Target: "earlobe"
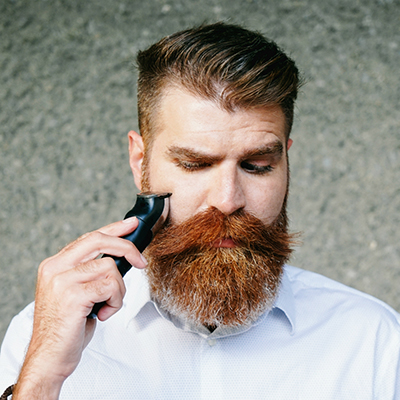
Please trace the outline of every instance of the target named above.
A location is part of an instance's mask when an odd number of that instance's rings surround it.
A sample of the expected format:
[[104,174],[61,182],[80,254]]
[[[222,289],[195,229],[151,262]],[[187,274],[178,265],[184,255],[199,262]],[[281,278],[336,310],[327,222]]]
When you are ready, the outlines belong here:
[[129,143],[129,159],[131,170],[133,174],[135,184],[139,190],[141,190],[142,168],[141,170],[144,153],[144,146],[142,137],[138,133],[134,131],[129,131],[128,135]]

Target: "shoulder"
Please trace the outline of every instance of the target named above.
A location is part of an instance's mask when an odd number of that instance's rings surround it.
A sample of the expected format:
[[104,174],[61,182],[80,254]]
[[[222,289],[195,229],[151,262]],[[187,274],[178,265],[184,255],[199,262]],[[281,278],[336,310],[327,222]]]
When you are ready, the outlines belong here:
[[9,342],[13,342],[19,340],[29,341],[31,336],[34,312],[34,302],[29,304],[12,319],[6,333],[3,343],[3,348],[5,343]]
[[389,326],[400,334],[400,315],[391,307],[382,301],[372,296],[316,273],[289,266],[285,266],[285,272],[287,277],[290,282],[298,313],[302,311],[325,315],[326,317],[333,318],[337,317],[342,321],[348,320],[354,322],[365,321],[366,324],[379,325],[385,324]]
[[30,341],[32,330],[34,307],[34,303],[31,303],[17,315],[12,319],[5,336],[1,347],[0,358],[0,388],[4,388],[15,382],[17,378],[25,356],[25,353]]
[[29,343],[31,337],[32,331],[33,320],[34,312],[34,301],[28,305],[14,317],[11,321],[6,333],[2,346],[2,356],[6,347],[12,345],[13,347],[18,344],[23,343]]

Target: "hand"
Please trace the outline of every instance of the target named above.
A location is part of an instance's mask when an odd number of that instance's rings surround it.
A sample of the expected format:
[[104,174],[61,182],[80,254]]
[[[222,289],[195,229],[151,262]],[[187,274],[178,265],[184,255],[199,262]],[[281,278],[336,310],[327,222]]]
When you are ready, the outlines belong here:
[[61,250],[58,254],[43,261],[39,267],[35,301],[35,311],[32,338],[13,398],[26,398],[29,389],[29,399],[36,399],[31,394],[39,390],[38,399],[57,399],[63,382],[73,372],[80,360],[82,352],[93,336],[96,320],[87,318],[94,304],[105,301],[106,305],[101,308],[98,314],[98,319],[103,321],[109,318],[121,308],[125,289],[125,285],[113,259],[109,257],[97,258],[100,254],[107,254],[119,257],[123,256],[133,265],[138,268],[144,268],[146,263],[143,257],[132,243],[119,237],[126,235],[138,227],[137,218],[131,218],[107,226],[93,232],[84,235]]

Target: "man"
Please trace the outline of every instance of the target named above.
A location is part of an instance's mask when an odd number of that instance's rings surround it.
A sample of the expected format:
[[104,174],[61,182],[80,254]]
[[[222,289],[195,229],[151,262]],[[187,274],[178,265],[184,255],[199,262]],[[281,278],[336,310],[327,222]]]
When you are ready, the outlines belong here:
[[[129,131],[130,163],[136,184],[142,191],[172,192],[169,219],[146,251],[145,259],[129,241],[120,238],[137,228],[136,218],[115,223],[83,236],[40,265],[35,306],[31,305],[13,320],[3,345],[0,369],[0,381],[3,387],[16,381],[13,399],[292,399],[400,399],[399,383],[400,318],[396,312],[380,301],[317,275],[284,265],[290,255],[294,236],[288,233],[285,209],[288,190],[290,134],[299,81],[296,66],[277,46],[260,35],[235,26],[219,23],[181,32],[163,39],[139,55],[139,118],[141,135]],[[97,258],[103,253],[124,257],[135,267],[122,279],[111,257]],[[104,301],[106,305],[98,313],[99,323],[87,317],[94,304]]]

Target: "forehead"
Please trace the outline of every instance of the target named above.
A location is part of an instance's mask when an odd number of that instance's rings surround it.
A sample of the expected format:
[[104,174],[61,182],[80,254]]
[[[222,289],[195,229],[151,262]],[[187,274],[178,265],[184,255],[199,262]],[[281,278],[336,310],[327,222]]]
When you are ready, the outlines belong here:
[[281,107],[277,106],[260,107],[247,109],[240,109],[233,111],[228,111],[220,108],[216,102],[196,96],[180,88],[171,88],[162,96],[156,118],[156,133],[154,139],[154,145],[160,150],[171,145],[188,147],[208,151],[215,149],[227,151],[242,148],[250,149],[276,141],[285,142],[285,119]]

